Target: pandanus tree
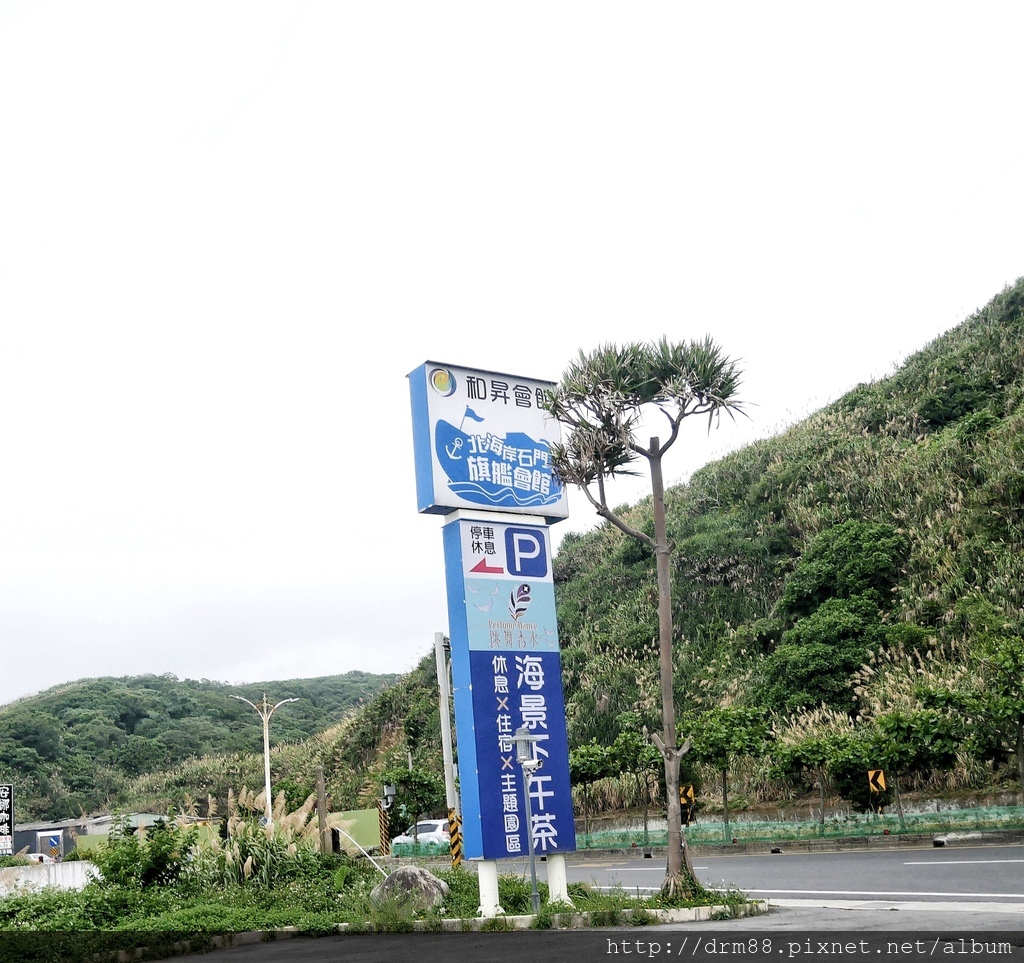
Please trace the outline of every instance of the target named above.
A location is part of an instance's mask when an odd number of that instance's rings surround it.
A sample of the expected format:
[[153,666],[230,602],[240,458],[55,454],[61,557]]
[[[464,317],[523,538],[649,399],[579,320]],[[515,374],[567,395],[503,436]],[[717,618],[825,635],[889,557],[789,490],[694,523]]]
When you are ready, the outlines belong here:
[[[689,740],[678,746],[674,699],[672,601],[670,557],[674,547],[668,536],[664,492],[663,458],[679,437],[682,424],[687,417],[707,414],[709,431],[720,412],[732,413],[742,409],[737,397],[740,376],[736,366],[711,339],[676,344],[663,337],[660,341],[603,346],[588,354],[581,350],[578,360],[568,366],[549,398],[547,408],[566,430],[566,439],[552,450],[553,472],[562,483],[579,487],[598,515],[651,550],[655,558],[658,592],[659,671],[662,709],[662,734],[654,739],[664,761],[668,828],[668,859],[662,891],[666,896],[687,895],[699,888],[683,841],[679,793],[680,759],[689,748]],[[609,506],[606,482],[615,475],[638,474],[634,467],[640,459],[647,461],[653,500],[653,536],[629,524]],[[664,416],[665,434],[653,435],[645,445],[640,438],[647,416]]]

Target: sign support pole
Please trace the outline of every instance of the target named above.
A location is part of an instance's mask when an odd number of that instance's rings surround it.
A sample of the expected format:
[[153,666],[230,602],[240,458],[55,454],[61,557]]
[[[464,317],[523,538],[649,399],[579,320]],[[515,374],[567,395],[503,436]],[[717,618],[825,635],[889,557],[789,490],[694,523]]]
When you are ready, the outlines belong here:
[[492,918],[504,913],[499,901],[498,872],[497,861],[492,859],[480,860],[478,867],[478,881],[481,904],[478,909],[483,918]]
[[548,902],[553,904],[558,903],[573,907],[573,903],[569,896],[567,886],[566,862],[564,854],[559,853],[547,855],[547,878],[549,890]]

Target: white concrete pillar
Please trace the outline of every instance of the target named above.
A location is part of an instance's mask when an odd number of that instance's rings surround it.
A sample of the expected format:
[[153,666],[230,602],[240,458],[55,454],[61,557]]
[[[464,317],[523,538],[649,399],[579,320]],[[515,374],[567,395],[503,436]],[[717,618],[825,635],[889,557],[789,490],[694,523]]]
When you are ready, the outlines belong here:
[[547,869],[547,879],[549,891],[548,903],[560,903],[573,906],[567,889],[566,863],[564,854],[549,854],[546,859]]
[[499,902],[498,869],[496,860],[481,860],[478,864],[477,871],[480,896],[480,905],[477,909],[484,918],[492,918],[504,912]]

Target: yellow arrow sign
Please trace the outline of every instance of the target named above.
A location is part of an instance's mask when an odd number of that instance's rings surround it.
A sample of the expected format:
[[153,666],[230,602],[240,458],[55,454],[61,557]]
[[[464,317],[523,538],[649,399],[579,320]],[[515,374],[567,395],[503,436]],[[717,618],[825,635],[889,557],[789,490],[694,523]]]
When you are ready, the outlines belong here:
[[869,790],[874,793],[882,792],[886,790],[885,774],[883,770],[868,770]]
[[679,787],[680,801],[682,805],[692,805],[695,800],[695,794],[693,785],[688,785]]

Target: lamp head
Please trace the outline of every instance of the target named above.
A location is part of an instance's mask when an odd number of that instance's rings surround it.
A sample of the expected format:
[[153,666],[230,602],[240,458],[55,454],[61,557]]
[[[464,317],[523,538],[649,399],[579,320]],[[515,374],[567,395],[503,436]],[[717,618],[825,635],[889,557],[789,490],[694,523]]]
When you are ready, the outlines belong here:
[[517,761],[522,765],[528,765],[534,761],[533,745],[537,739],[531,734],[529,729],[524,725],[517,730],[513,738],[516,747]]

